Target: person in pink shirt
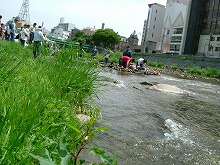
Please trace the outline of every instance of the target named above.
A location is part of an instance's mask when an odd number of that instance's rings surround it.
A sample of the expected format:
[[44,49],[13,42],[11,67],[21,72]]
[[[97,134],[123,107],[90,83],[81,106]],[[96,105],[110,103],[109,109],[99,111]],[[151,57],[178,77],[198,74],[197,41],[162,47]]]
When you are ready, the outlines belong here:
[[131,61],[132,63],[132,58],[131,58],[127,56],[122,56],[121,58],[122,60],[125,65],[125,69],[128,69],[130,64]]

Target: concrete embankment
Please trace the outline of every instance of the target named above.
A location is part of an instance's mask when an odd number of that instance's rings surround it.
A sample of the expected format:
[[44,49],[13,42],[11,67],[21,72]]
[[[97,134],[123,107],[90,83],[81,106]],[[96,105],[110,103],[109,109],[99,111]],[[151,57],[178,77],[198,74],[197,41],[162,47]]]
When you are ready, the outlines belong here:
[[147,62],[161,62],[165,64],[166,65],[173,66],[171,65],[176,65],[179,67],[184,67],[182,68],[198,66],[202,68],[215,68],[219,70],[220,70],[220,58],[212,58],[197,56],[178,55],[169,55],[165,54],[161,55],[154,54],[146,55],[139,54],[135,54],[133,57],[136,59],[141,58],[139,57],[145,58],[149,61]]

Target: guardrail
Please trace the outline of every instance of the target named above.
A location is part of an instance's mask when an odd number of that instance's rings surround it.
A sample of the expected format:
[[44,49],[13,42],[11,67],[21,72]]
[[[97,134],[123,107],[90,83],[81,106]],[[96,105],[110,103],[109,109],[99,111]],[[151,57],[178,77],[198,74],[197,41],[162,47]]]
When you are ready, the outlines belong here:
[[[67,46],[76,47],[80,45],[80,43],[78,42],[70,42],[56,39],[52,38],[47,38],[50,40],[54,42],[59,45]],[[87,44],[82,44],[82,48],[85,49],[87,49],[92,50],[92,46]]]

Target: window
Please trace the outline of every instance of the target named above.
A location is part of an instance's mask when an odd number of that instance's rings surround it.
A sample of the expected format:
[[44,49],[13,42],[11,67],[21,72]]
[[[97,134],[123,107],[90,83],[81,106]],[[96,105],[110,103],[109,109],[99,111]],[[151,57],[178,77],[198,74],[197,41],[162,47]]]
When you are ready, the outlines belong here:
[[153,32],[152,37],[154,37],[154,33]]
[[182,37],[183,36],[172,36],[171,38],[171,42],[174,43],[174,42],[181,43]]
[[215,41],[215,37],[211,37],[210,40],[211,41]]
[[175,29],[174,34],[182,34],[183,33],[183,29],[182,28],[180,29]]
[[156,18],[155,16],[155,20],[156,22]]
[[217,41],[220,41],[220,37],[217,37]]
[[171,44],[170,47],[170,51],[180,51],[180,45],[175,45]]
[[155,25],[154,24],[153,29],[155,29]]
[[157,9],[156,12],[157,14]]
[[215,47],[215,51],[220,51],[220,47]]

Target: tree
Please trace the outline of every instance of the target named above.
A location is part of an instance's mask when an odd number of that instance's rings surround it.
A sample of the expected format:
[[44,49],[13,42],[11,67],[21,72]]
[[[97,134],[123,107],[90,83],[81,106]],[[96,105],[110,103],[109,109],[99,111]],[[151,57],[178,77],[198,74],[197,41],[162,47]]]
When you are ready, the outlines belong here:
[[76,29],[75,28],[73,32],[72,30],[71,36],[71,40],[74,41],[84,43],[86,41],[85,38],[85,33],[84,35],[83,31]]
[[93,45],[92,36],[84,34],[85,33],[81,30],[74,28],[76,29],[72,30],[71,35],[71,41],[72,41],[88,44]]
[[100,29],[98,30],[93,34],[92,39],[95,45],[100,46],[107,48],[111,48],[115,45],[119,43],[120,39],[117,33],[116,33],[111,29]]

